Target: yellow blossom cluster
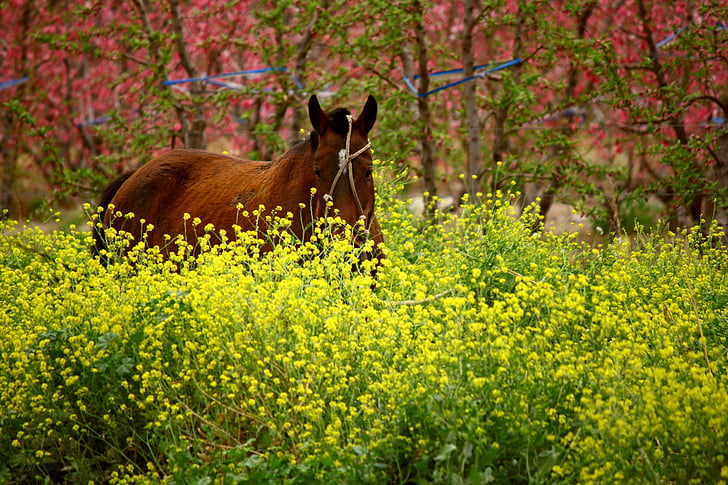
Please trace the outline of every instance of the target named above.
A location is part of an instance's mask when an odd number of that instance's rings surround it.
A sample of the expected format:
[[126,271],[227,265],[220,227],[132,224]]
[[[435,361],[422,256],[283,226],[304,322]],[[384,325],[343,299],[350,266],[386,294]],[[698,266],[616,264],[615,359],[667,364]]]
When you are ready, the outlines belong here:
[[[90,255],[90,234],[73,229],[44,232],[8,221],[0,222],[0,420],[0,478],[9,484],[46,481],[133,483],[333,482],[338,483],[470,482],[601,483],[637,482],[714,483],[727,480],[728,398],[726,363],[728,356],[728,258],[724,249],[688,232],[588,247],[568,235],[532,234],[537,215],[514,218],[506,193],[485,194],[456,214],[432,211],[436,224],[406,210],[407,202],[388,197],[381,213],[387,256],[373,274],[377,261],[359,263],[362,250],[351,244],[352,230],[334,218],[316,225],[312,240],[303,244],[285,231],[291,214],[275,215],[273,234],[221,234],[191,218],[200,248],[189,248],[183,239],[170,238],[169,257],[141,244],[123,257],[121,247],[107,267]],[[109,234],[110,242],[130,248],[135,243],[123,234]]]

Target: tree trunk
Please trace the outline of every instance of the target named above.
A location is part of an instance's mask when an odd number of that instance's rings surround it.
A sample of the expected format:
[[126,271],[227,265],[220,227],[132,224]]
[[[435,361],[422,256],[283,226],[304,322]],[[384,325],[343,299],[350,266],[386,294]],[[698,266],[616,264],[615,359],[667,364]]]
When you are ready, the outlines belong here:
[[[5,217],[4,210],[8,211],[8,215],[19,218],[21,213],[15,214],[11,212],[13,200],[15,182],[17,177],[17,166],[21,150],[21,142],[18,138],[22,133],[24,124],[13,110],[6,108],[0,123],[0,218]],[[19,32],[18,38],[22,40],[22,53],[15,67],[16,72],[30,77],[28,63],[30,58],[27,53],[27,45],[25,40],[29,39],[29,35],[31,19],[34,14],[34,8],[32,2],[27,2],[23,7],[23,13],[20,24],[15,26]],[[17,88],[15,99],[20,101],[25,100],[27,87],[25,83],[21,83]]]
[[11,147],[10,137],[14,135],[13,128],[15,125],[15,117],[11,111],[7,110],[2,119],[0,138],[0,218],[5,216],[4,210],[10,211],[11,207],[13,192],[13,188],[16,176],[16,167],[17,159],[15,154]]
[[[704,213],[706,221],[703,225],[702,231],[704,235],[708,236],[711,219],[715,219],[718,224],[723,228],[723,234],[721,240],[724,245],[728,246],[728,132],[724,131],[718,136],[716,149],[713,154],[714,163],[709,170],[709,180],[715,182],[715,193],[712,197],[706,198]],[[728,85],[726,85],[720,99],[717,100],[721,108],[724,120],[728,119]],[[724,121],[724,125],[728,122]]]
[[[327,0],[321,2],[320,10],[314,11],[309,22],[296,46],[296,53],[293,73],[301,84],[305,86],[308,57],[314,45],[317,29],[317,25],[319,21],[319,13],[328,10],[330,2]],[[291,142],[300,139],[299,131],[306,123],[307,118],[305,110],[294,109],[290,126],[291,132]],[[294,89],[300,89],[297,85]]]
[[[465,183],[470,202],[474,203],[480,187],[480,179],[482,175],[481,126],[478,111],[475,82],[466,82],[464,86],[464,100],[468,133],[467,139],[468,153],[465,172],[466,176]],[[464,78],[474,76],[473,31],[477,21],[475,12],[477,0],[464,0],[463,38],[462,45],[463,69]]]
[[[428,215],[432,215],[435,211],[432,202],[437,193],[435,174],[434,143],[432,137],[432,126],[430,106],[427,96],[418,96],[416,102],[416,117],[418,122],[419,132],[418,144],[422,169],[425,210]],[[415,10],[414,30],[417,47],[417,72],[419,79],[417,86],[418,93],[422,94],[429,90],[428,55],[426,36],[424,25],[424,12],[421,4],[418,0],[413,6]],[[415,60],[407,45],[403,45],[401,53],[405,74],[411,80],[414,76],[414,64]]]
[[[522,209],[538,201],[538,213],[545,217],[556,200],[556,195],[563,185],[563,171],[558,161],[549,177],[548,183],[543,187],[539,181],[527,182],[524,188]],[[580,74],[582,70],[581,66],[572,60],[569,66],[569,72],[567,78],[567,84],[564,94],[564,101],[569,102],[574,98]],[[584,5],[579,14],[577,29],[577,39],[585,39],[586,31],[589,20],[597,3],[593,1]],[[545,158],[549,159],[564,158],[569,148],[559,143],[550,145]],[[572,127],[573,115],[569,114],[566,118],[565,132],[571,137],[576,130]],[[612,223],[618,215],[615,211],[616,199],[606,207]],[[535,221],[532,230],[539,230],[540,221]],[[518,20],[524,20],[520,16]]]
[[[655,77],[659,91],[669,90],[669,83],[666,77],[660,54],[653,35],[649,13],[643,0],[637,0],[636,5],[648,47],[649,61],[649,69]],[[703,199],[704,195],[696,195],[694,199],[685,204],[685,200],[681,204],[686,206],[670,214],[670,227],[690,227],[695,223],[699,222]],[[671,120],[670,124],[679,145],[687,146],[690,141],[685,126],[684,116],[680,114]]]
[[[506,123],[509,116],[511,105],[503,99],[494,113],[494,135],[492,152],[493,172],[495,174],[500,163],[504,162],[510,148],[509,143],[508,134],[506,130]],[[523,45],[522,38],[524,34],[524,28],[526,19],[519,2],[516,21],[516,30],[514,34],[514,40],[512,54],[512,59],[522,58],[523,50]],[[513,85],[517,86],[520,82],[522,67],[522,62],[513,66]],[[498,181],[492,177],[489,181],[493,194],[498,188]]]
[[[183,130],[182,134],[186,148],[206,149],[207,145],[205,112],[203,96],[205,88],[202,82],[195,81],[190,83],[189,89],[192,100],[192,111],[189,115],[182,105],[178,105],[177,110]],[[181,63],[190,78],[197,78],[201,77],[199,72],[191,58],[186,42],[183,18],[180,11],[179,0],[168,0],[173,20],[173,29],[176,37],[177,49]]]

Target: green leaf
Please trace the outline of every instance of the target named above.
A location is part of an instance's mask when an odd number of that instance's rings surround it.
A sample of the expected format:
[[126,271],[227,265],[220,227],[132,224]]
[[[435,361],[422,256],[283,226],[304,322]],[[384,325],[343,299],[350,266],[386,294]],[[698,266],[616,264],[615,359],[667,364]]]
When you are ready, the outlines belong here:
[[96,347],[103,349],[106,349],[120,335],[113,332],[107,332],[100,337],[98,342],[96,343]]
[[437,461],[443,461],[447,459],[448,459],[449,455],[458,448],[453,444],[445,444],[440,450],[437,456],[435,456],[434,460]]
[[728,294],[719,294],[721,295],[716,295],[712,307],[713,310],[718,310],[724,308],[728,305]]
[[134,360],[129,357],[123,357],[120,364],[116,368],[115,370],[118,375],[123,375],[131,373],[134,367]]

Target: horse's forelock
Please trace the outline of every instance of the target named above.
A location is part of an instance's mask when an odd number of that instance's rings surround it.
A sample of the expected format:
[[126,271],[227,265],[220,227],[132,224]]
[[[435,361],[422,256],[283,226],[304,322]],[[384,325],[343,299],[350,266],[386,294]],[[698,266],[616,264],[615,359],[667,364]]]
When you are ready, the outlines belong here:
[[348,109],[342,108],[337,108],[337,109],[330,111],[327,115],[330,121],[330,126],[333,131],[343,137],[347,136],[349,128],[349,124],[347,118],[351,113]]

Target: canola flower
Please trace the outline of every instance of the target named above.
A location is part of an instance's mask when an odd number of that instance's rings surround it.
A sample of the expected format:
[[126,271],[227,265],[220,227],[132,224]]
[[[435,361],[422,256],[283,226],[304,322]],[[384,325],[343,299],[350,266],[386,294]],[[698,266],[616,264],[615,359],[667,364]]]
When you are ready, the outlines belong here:
[[[387,252],[374,284],[370,265],[352,272],[358,256],[348,233],[338,234],[322,224],[312,242],[303,244],[283,236],[289,214],[280,214],[272,252],[263,255],[254,249],[267,242],[256,234],[222,235],[190,217],[190,230],[203,235],[199,256],[183,240],[170,238],[171,256],[141,246],[106,268],[89,255],[90,235],[76,230],[45,232],[0,221],[0,454],[9,458],[0,464],[0,478],[8,484],[47,481],[146,483],[211,481],[368,483],[426,481],[573,483],[726,482],[728,292],[726,252],[688,233],[663,237],[643,236],[633,245],[616,241],[598,248],[586,247],[571,236],[531,235],[532,216],[514,219],[505,193],[487,194],[457,215],[435,212],[439,224],[425,223],[393,196],[383,202]],[[118,246],[135,245],[123,234],[111,234]]]

